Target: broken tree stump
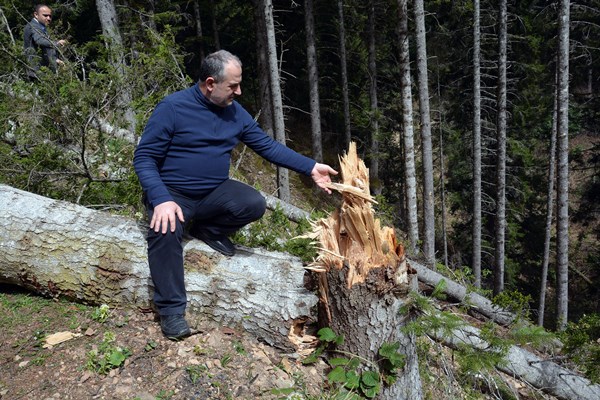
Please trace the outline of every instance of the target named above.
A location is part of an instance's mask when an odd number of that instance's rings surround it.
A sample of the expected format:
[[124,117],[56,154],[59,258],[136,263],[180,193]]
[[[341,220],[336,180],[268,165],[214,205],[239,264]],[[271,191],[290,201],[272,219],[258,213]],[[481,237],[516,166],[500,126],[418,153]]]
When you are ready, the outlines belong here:
[[[90,304],[118,304],[143,308],[150,308],[153,290],[147,262],[146,226],[141,226],[131,219],[93,210],[67,202],[50,199],[4,185],[0,186],[0,282],[15,284],[45,295],[65,297]],[[304,267],[298,258],[286,254],[239,247],[236,257],[225,257],[214,251],[200,241],[189,238],[184,246],[188,315],[211,318],[224,324],[239,326],[270,344],[285,349],[296,350],[288,335],[296,323],[303,323],[311,313],[311,309],[317,302],[317,297],[304,288]]]
[[406,364],[393,385],[383,387],[379,399],[422,399],[422,394],[414,336],[400,331],[407,321],[398,313],[408,292],[408,285],[411,273],[405,257],[403,246],[396,241],[394,230],[388,227],[381,227],[380,221],[374,217],[372,206],[374,201],[369,191],[368,170],[356,154],[356,143],[351,143],[348,154],[340,159],[342,183],[332,183],[329,187],[340,192],[343,200],[340,208],[331,217],[314,222],[312,238],[318,240],[319,254],[311,268],[318,273],[319,287],[319,325],[330,327],[336,334],[343,335],[344,341],[338,349],[375,362],[380,358],[378,351],[384,343],[400,343],[399,352],[406,356]]

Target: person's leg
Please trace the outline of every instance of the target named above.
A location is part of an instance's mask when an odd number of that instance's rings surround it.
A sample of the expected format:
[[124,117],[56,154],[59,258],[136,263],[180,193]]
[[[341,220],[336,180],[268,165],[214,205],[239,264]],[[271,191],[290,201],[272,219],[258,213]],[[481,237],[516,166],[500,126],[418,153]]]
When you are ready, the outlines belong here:
[[264,214],[266,209],[266,202],[263,196],[256,190],[250,186],[238,181],[229,179],[224,182],[203,199],[197,203],[192,217],[194,221],[194,231],[200,230],[207,233],[213,237],[226,236],[234,233],[246,225],[261,218]]
[[[175,315],[182,315],[185,311],[187,300],[184,279],[183,254],[183,247],[182,242],[184,226],[178,219],[175,232],[171,232],[169,227],[166,234],[149,229],[147,237],[148,249],[148,258],[151,275],[154,285],[154,302],[160,316]],[[182,196],[172,193],[176,202],[182,209],[186,222],[192,212],[193,201]],[[146,203],[149,221],[152,219],[153,209],[150,205]]]

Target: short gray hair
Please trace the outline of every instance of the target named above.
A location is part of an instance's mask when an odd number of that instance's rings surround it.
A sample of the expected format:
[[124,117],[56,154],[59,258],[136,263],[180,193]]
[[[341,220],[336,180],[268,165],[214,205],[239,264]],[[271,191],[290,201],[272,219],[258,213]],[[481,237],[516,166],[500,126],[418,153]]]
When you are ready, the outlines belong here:
[[200,68],[199,78],[200,82],[204,82],[209,77],[213,77],[217,83],[224,79],[225,71],[225,67],[229,62],[233,61],[239,64],[240,68],[242,64],[239,58],[226,50],[219,50],[208,55],[203,61]]

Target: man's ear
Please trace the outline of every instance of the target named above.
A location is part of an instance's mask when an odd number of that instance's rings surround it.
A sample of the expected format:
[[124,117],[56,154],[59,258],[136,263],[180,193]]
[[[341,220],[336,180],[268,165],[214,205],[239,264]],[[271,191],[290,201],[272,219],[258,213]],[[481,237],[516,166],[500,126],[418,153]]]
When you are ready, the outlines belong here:
[[215,83],[215,79],[212,77],[207,77],[205,81],[205,85],[207,89],[207,90],[212,91]]

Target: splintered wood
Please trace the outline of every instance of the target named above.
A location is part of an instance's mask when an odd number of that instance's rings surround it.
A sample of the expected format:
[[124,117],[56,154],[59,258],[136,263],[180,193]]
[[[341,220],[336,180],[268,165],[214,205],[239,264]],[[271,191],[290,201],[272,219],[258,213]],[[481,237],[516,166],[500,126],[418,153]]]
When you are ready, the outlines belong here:
[[331,183],[328,188],[340,192],[343,200],[340,208],[328,218],[313,222],[313,233],[311,237],[319,242],[319,255],[309,268],[318,271],[325,272],[333,268],[342,269],[345,265],[348,269],[347,280],[347,288],[365,281],[370,271],[379,268],[393,268],[395,272],[395,284],[408,283],[408,274],[403,245],[397,242],[393,228],[381,226],[380,220],[375,218],[372,204],[376,203],[369,191],[369,172],[362,160],[358,158],[355,143],[351,143],[347,154],[340,158],[340,168],[342,183]]

